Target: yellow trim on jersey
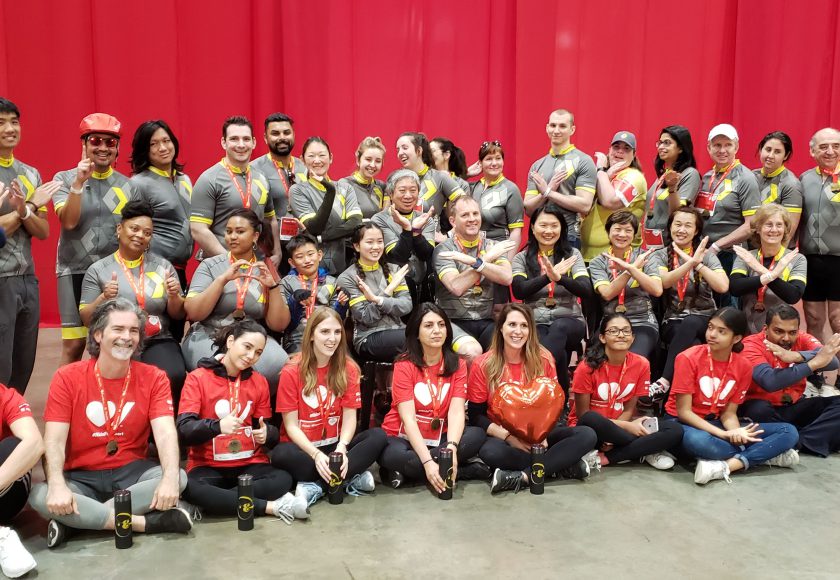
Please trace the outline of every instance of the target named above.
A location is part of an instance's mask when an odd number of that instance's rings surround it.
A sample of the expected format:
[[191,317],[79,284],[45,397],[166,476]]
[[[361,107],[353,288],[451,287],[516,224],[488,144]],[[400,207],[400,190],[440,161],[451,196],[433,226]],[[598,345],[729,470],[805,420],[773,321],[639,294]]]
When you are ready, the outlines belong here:
[[66,203],[66,201],[61,201],[63,202],[54,203],[54,208],[56,212],[63,207]]
[[264,213],[264,217],[267,218],[272,218],[276,216],[276,212],[273,210],[270,212],[268,212]]
[[787,280],[787,281],[791,281],[796,280],[803,282],[805,284],[807,284],[807,279],[804,277],[800,276],[796,275],[798,276],[789,276]]
[[460,272],[456,268],[452,267],[447,267],[449,268],[445,268],[438,273],[438,277],[442,280],[444,275],[451,272],[455,273],[456,275]]
[[755,209],[752,209],[748,210],[743,210],[741,215],[745,217],[754,215],[756,212],[756,210]]
[[524,193],[526,197],[530,195],[531,196],[537,195],[541,195],[539,191],[537,190],[528,190]]
[[100,173],[100,172],[93,171],[91,175],[92,178],[97,179],[103,180],[109,178],[114,172],[113,168],[109,166],[108,170],[104,172]]
[[173,171],[165,171],[158,168],[152,165],[147,168],[153,173],[157,174],[157,175],[171,179],[173,175]]
[[232,165],[227,162],[227,158],[223,157],[220,161],[220,164],[228,169],[232,172],[238,174],[248,173],[250,170],[250,161],[248,166],[244,170]]
[[423,180],[423,182],[426,186],[427,190],[425,194],[424,194],[422,198],[424,201],[429,199],[434,196],[437,191],[437,187],[431,179]]
[[515,276],[519,276],[523,277],[527,279],[528,277],[526,273],[524,272],[516,272],[512,274],[515,278]]
[[454,352],[458,353],[462,343],[468,341],[472,341],[478,344],[475,338],[468,334],[458,338],[453,341],[452,347]]
[[128,269],[133,269],[138,267],[143,263],[144,255],[135,260],[126,260],[122,258],[117,250],[113,255],[116,261],[118,262],[122,261]]
[[358,267],[363,271],[368,272],[377,271],[380,267],[380,266],[378,262],[372,266],[369,266],[364,264],[359,261],[360,262],[357,262]]
[[191,215],[189,219],[190,222],[197,223],[203,223],[208,225],[212,225],[213,221],[212,219],[199,216]]
[[611,283],[605,280],[600,280],[596,282],[595,282],[592,289],[596,290],[601,286],[610,284]]
[[259,204],[264,206],[267,202],[268,194],[268,190],[259,179],[253,181],[257,184],[257,185],[261,191],[261,195],[258,201]]
[[553,151],[553,148],[550,148],[549,153],[550,156],[555,157],[555,158],[566,154],[570,152],[576,148],[574,144],[570,144],[565,148],[564,148],[559,152],[555,154]]
[[386,253],[390,253],[397,244],[399,242],[395,241],[387,245],[385,249]]
[[28,177],[20,173],[17,177],[20,182],[27,190],[25,199],[28,200],[34,194],[35,188],[34,186],[28,178]]
[[344,216],[344,220],[354,216],[361,216],[363,215],[361,211],[362,210],[352,210],[352,211],[348,213]]
[[360,295],[359,297],[353,298],[349,300],[349,306],[354,306],[354,305],[367,300],[365,296],[364,295]]
[[200,292],[196,291],[189,291],[186,297],[189,298],[197,296],[201,294]]
[[498,184],[506,178],[502,172],[497,179],[492,182],[488,183],[484,177],[480,178],[480,183],[486,188],[491,188]]
[[738,269],[733,269],[730,274],[731,275],[738,274],[742,274],[746,276],[748,275],[748,272],[746,270]]
[[785,207],[788,212],[788,213],[792,213],[801,214],[802,212],[802,208],[800,207]]
[[473,241],[464,240],[459,237],[458,238],[458,239],[465,248],[471,248],[476,247],[480,244],[481,240],[481,236],[478,236],[475,241],[474,239]]
[[586,186],[576,186],[575,191],[580,190],[589,192],[594,194],[596,192],[595,188],[590,187]]
[[67,328],[61,327],[61,337],[63,340],[82,339],[87,337],[88,333],[88,329],[85,327],[73,327]]
[[8,159],[0,157],[0,167],[4,167],[6,168],[11,167],[15,160],[13,155]]
[[778,184],[770,184],[770,191],[766,199],[761,204],[767,204],[775,202],[779,198],[778,191]]
[[361,174],[358,170],[353,173],[352,177],[356,180],[357,183],[368,186],[373,182],[373,178],[368,179],[361,175]]
[[316,212],[310,212],[312,213],[305,214],[301,216],[300,220],[302,223],[315,217],[316,216]]
[[399,285],[394,289],[394,293],[398,292],[407,291],[408,291],[408,289],[407,285]]
[[419,171],[417,172],[418,176],[422,177],[423,176],[428,172],[430,168],[429,166],[424,164],[423,168]]
[[120,187],[112,187],[113,191],[115,192],[117,196],[120,201],[114,209],[112,213],[116,215],[121,215],[122,210],[128,202],[128,198]]
[[516,221],[518,222],[509,223],[508,225],[508,229],[511,229],[524,228],[524,222],[522,221]]
[[572,277],[573,279],[577,279],[578,277],[583,276],[589,277],[589,275],[587,271],[585,270],[575,273],[573,273]]
[[775,170],[769,174],[765,173],[765,171],[763,167],[760,172],[762,176],[766,177],[767,178],[771,178],[775,177],[779,175],[786,169],[784,165],[782,165],[776,170]]

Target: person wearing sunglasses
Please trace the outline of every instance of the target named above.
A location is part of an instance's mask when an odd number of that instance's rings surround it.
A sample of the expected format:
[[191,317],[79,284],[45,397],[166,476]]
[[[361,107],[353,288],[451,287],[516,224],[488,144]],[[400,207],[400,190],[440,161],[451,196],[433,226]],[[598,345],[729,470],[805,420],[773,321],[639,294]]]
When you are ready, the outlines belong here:
[[82,143],[82,159],[74,169],[58,172],[53,179],[62,185],[53,197],[53,204],[61,226],[57,252],[57,289],[61,324],[62,348],[60,364],[64,365],[80,360],[84,351],[87,331],[79,315],[79,303],[84,275],[92,264],[116,251],[118,243],[115,233],[122,209],[134,195],[128,177],[113,169],[118,156],[122,125],[117,118],[104,113],[92,113],[80,122],[80,135]]
[[586,214],[592,206],[596,191],[597,178],[595,165],[591,157],[577,149],[570,141],[576,129],[574,115],[566,109],[557,109],[550,114],[546,127],[546,132],[550,141],[550,149],[547,155],[534,162],[528,173],[529,177],[525,195],[524,206],[529,217],[539,208],[545,205],[552,205],[560,208],[566,221],[569,243],[576,248],[580,248],[579,214]]
[[645,216],[642,229],[642,242],[644,247],[656,249],[664,246],[663,233],[667,227],[668,218],[680,207],[693,203],[699,190],[701,180],[693,153],[693,144],[689,130],[682,125],[670,125],[660,131],[659,139],[656,143],[657,156],[654,162],[654,168],[657,178],[648,189],[645,204]]
[[357,168],[352,175],[340,179],[339,183],[351,187],[355,192],[364,220],[369,220],[377,213],[387,206],[388,202],[385,195],[385,183],[375,177],[381,172],[386,149],[379,137],[365,137],[359,145],[355,154]]
[[266,234],[272,236],[271,251],[267,257],[278,267],[281,260],[281,250],[279,242],[279,227],[276,217],[274,203],[269,193],[268,184],[264,175],[249,163],[256,144],[251,123],[246,117],[234,116],[226,119],[223,123],[221,145],[225,152],[225,157],[202,173],[196,182],[191,200],[190,229],[195,240],[201,250],[201,257],[205,258],[225,254],[225,232],[227,221],[236,210],[245,209],[253,211],[263,225]]

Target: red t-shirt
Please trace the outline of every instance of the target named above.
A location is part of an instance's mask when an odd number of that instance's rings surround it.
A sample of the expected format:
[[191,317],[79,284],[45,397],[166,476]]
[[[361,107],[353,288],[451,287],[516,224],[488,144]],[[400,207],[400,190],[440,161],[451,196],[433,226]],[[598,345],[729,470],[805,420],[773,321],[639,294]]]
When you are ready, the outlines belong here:
[[[360,375],[358,368],[352,361],[348,360],[345,367],[347,376],[347,389],[342,397],[337,398],[327,390],[327,366],[317,369],[317,388],[309,395],[302,395],[303,386],[299,366],[296,362],[291,362],[284,366],[280,374],[276,406],[276,412],[283,413],[297,411],[299,425],[306,436],[317,448],[337,442],[341,431],[341,418],[343,409],[348,408],[357,409],[361,408]],[[281,427],[281,441],[290,441],[285,429]]]
[[[470,369],[468,384],[468,400],[475,403],[490,403],[491,398],[488,387],[488,382],[485,370],[486,365],[491,353],[488,352],[481,355],[475,359]],[[507,371],[503,375],[503,380],[509,380],[513,382],[521,383],[523,379],[523,363],[514,364],[507,363]],[[542,356],[543,368],[543,376],[556,379],[556,370],[553,361],[550,357]]]
[[[763,332],[746,337],[743,341],[745,347],[742,354],[754,369],[762,364],[768,364],[775,369],[787,368],[794,365],[783,363],[763,344],[767,334]],[[788,395],[793,403],[801,398],[806,388],[806,377],[796,383],[779,391],[771,392],[766,391],[753,381],[747,395],[747,399],[760,399],[768,401],[775,406],[783,405],[783,398]],[[795,342],[790,349],[794,351],[807,351],[820,349],[822,345],[816,338],[809,334],[800,332]]]
[[[572,393],[590,394],[590,409],[609,419],[617,419],[624,411],[624,404],[633,397],[645,396],[649,394],[650,368],[648,360],[637,354],[628,351],[625,365],[612,365],[605,361],[593,374],[585,359],[578,365],[573,378]],[[575,426],[578,420],[574,398],[571,399],[568,426]]]
[[731,361],[712,361],[714,377],[710,377],[709,368],[710,359],[706,344],[693,346],[676,356],[674,376],[669,398],[666,404],[666,413],[677,417],[676,394],[692,394],[692,409],[699,417],[704,418],[711,414],[716,418],[729,403],[742,404],[751,383],[752,367],[745,357],[737,353],[732,353]]
[[[250,410],[243,422],[245,426],[241,433],[229,435],[219,435],[203,444],[189,447],[188,471],[198,466],[207,465],[217,467],[235,467],[268,462],[268,458],[261,445],[255,443],[251,432],[252,418],[264,417],[267,421],[272,415],[269,389],[266,379],[255,370],[248,379],[240,381],[238,401],[233,403],[234,411],[239,404],[239,414],[248,409]],[[196,413],[200,418],[221,419],[230,414],[231,410],[230,390],[227,378],[218,375],[210,368],[198,368],[187,375],[181,395],[179,413]]]
[[[173,417],[172,398],[169,381],[165,373],[156,367],[136,361],[130,363],[131,376],[120,419],[114,434],[119,450],[113,455],[107,455],[106,448],[109,437],[105,424],[101,393],[94,372],[96,359],[89,359],[59,368],[54,375],[50,387],[44,417],[46,422],[70,423],[66,449],[65,470],[102,470],[119,468],[133,461],[146,458],[151,427],[150,421],[159,417]],[[102,381],[112,421],[122,394],[124,379],[107,379],[103,377]]]
[[[382,426],[388,436],[396,436],[401,432],[402,422],[398,412],[398,404],[413,400],[416,414],[420,421],[433,420],[435,416],[431,390],[426,381],[424,370],[407,360],[400,360],[394,366],[392,389],[392,407],[384,419]],[[440,400],[437,418],[443,421],[440,433],[445,433],[450,404],[453,397],[467,399],[467,371],[466,362],[461,358],[458,368],[451,377],[441,377],[439,371],[441,366],[427,367],[429,379],[435,385]]]
[[0,383],[0,440],[13,435],[10,426],[17,420],[23,417],[32,417],[31,408],[27,402],[19,392]]

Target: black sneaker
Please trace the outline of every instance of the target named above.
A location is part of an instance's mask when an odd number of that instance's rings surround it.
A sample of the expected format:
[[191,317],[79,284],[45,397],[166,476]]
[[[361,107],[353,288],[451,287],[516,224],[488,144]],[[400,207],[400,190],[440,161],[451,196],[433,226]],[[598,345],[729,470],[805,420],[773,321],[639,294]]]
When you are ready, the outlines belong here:
[[558,476],[563,479],[574,479],[583,480],[590,476],[590,468],[588,464],[585,460],[582,459],[575,464],[560,471]]
[[176,507],[171,509],[163,511],[152,511],[145,515],[146,524],[145,529],[145,533],[179,533],[186,534],[193,528],[193,522],[189,513],[183,508]]
[[405,477],[400,471],[390,471],[385,468],[380,466],[379,473],[380,479],[383,484],[395,489],[401,487],[405,482]]
[[487,481],[491,476],[493,470],[482,461],[477,460],[469,462],[462,466],[459,466],[457,476],[459,480],[468,480]]
[[503,470],[497,468],[494,472],[492,477],[490,490],[492,495],[503,491],[512,490],[516,493],[522,488],[528,486],[521,471],[509,470],[511,471]]
[[51,549],[56,548],[66,541],[69,534],[67,527],[56,520],[52,519],[48,522],[47,535],[47,547]]

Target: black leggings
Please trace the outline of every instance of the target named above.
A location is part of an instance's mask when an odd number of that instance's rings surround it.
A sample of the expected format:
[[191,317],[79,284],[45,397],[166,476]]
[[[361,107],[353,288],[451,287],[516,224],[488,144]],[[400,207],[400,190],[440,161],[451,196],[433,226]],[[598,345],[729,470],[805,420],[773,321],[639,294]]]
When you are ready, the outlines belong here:
[[[397,471],[403,474],[409,480],[425,480],[425,470],[418,455],[413,449],[409,441],[400,437],[391,436],[387,438],[387,445],[382,452],[378,464],[390,471]],[[462,466],[470,459],[476,456],[485,440],[486,434],[479,428],[472,426],[466,426],[457,447],[457,457],[458,465]],[[442,445],[428,450],[436,463],[439,458],[440,450],[445,447],[446,439],[442,438]]]
[[[26,505],[31,487],[31,472],[30,471],[10,485],[4,493],[0,489],[0,522],[7,523],[13,519],[23,508]],[[9,457],[21,441],[12,435],[0,441],[0,464],[4,463]]]
[[267,502],[276,500],[290,491],[292,484],[292,479],[288,472],[276,468],[266,463],[235,467],[223,467],[201,466],[192,469],[188,474],[188,483],[184,493],[187,500],[206,511],[209,515],[226,516],[236,515],[238,500],[238,475],[249,474],[253,476],[255,516],[266,515]]
[[657,329],[651,326],[643,325],[637,325],[633,327],[634,339],[630,351],[643,357],[652,362],[658,345],[659,338],[659,334]]
[[364,341],[358,346],[358,352],[361,357],[367,360],[371,360],[381,362],[394,362],[395,358],[402,352],[406,341],[405,334],[405,328],[399,329],[390,329],[374,332],[366,337]]
[[[281,442],[271,451],[271,462],[273,466],[288,471],[296,482],[316,482],[326,489],[326,484],[318,473],[313,459],[293,442]],[[380,428],[371,428],[355,435],[349,445],[347,453],[348,465],[346,480],[365,471],[376,461],[386,444],[386,437],[384,431]],[[335,449],[336,443],[320,448],[323,453],[328,454]]]
[[[594,431],[588,427],[555,427],[548,435],[548,448],[544,456],[545,473],[547,477],[556,477],[563,469],[575,465],[586,454],[594,449],[597,437]],[[530,474],[531,462],[530,453],[511,446],[503,440],[489,436],[478,454],[488,466],[495,469],[523,471]]]
[[540,343],[552,353],[557,371],[557,378],[567,396],[570,386],[568,350],[575,350],[581,345],[581,341],[586,337],[586,324],[578,318],[565,317],[555,320],[550,324],[539,324],[537,327]]
[[164,371],[169,379],[173,398],[174,411],[176,417],[181,393],[186,376],[186,370],[183,355],[179,344],[172,339],[164,339],[162,340],[152,340],[146,344],[141,354],[141,361],[156,367]]
[[477,340],[485,353],[489,348],[493,334],[495,325],[495,321],[492,319],[469,320],[465,319],[453,319],[451,323],[455,324],[465,332]]
[[662,373],[662,377],[672,382],[674,371],[674,362],[677,355],[690,347],[704,342],[710,316],[691,314],[684,318],[667,320],[662,326],[662,339],[668,346],[667,359]]
[[615,446],[604,454],[611,464],[632,460],[676,447],[681,442],[683,434],[682,426],[676,421],[659,420],[659,430],[655,433],[640,437],[636,437],[620,427],[612,421],[599,413],[590,410],[579,418],[578,424],[590,427],[597,435],[599,448],[603,443],[609,443]]

